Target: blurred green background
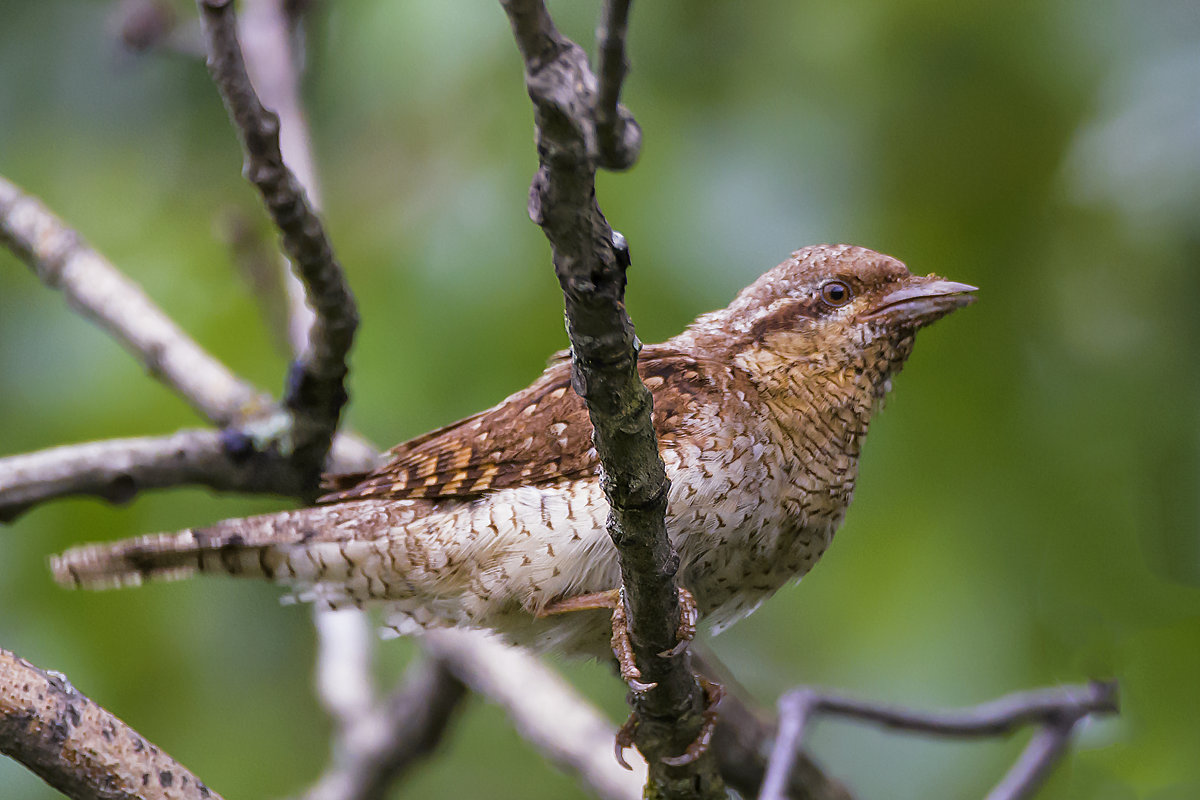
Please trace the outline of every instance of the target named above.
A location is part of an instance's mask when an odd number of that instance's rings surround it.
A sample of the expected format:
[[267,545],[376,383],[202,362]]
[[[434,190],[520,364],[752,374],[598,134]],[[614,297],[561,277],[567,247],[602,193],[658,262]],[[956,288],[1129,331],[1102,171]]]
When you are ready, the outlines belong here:
[[[812,574],[712,644],[765,704],[799,681],[926,707],[973,703],[1016,689],[1116,675],[1122,682],[1121,718],[1088,726],[1042,797],[1115,799],[1200,797],[1200,227],[1200,7],[1192,0],[1020,0],[1003,4],[915,0],[740,4],[710,0],[635,3],[626,99],[646,132],[642,161],[630,174],[601,176],[601,206],[633,248],[629,307],[644,341],[663,340],[805,243],[849,241],[894,254],[913,268],[980,285],[980,303],[925,332],[866,446],[857,499],[835,545]],[[534,161],[531,114],[506,19],[495,1],[319,3],[310,42],[309,107],[330,232],[358,295],[364,322],[353,359],[351,426],[388,445],[487,406],[526,384],[566,340],[546,243],[524,212]],[[116,3],[0,0],[0,172],[43,199],[228,365],[275,392],[286,366],[222,235],[231,218],[250,219],[270,240],[219,101],[199,60],[178,55],[130,56],[114,40]],[[303,609],[279,606],[275,588],[213,579],[104,594],[64,593],[48,579],[46,556],[76,543],[186,526],[282,506],[280,502],[183,490],[150,494],[121,509],[82,499],[41,507],[0,531],[0,644],[72,681],[232,798],[284,796],[306,787],[326,761],[328,724],[311,696],[313,632]],[[0,253],[0,455],[104,437],[162,433],[197,423],[192,413],[6,253]],[[939,744],[824,722],[811,740],[819,756],[866,798],[980,798],[1025,741]],[[499,711],[475,699],[440,753],[395,794],[434,797],[553,798],[582,795],[511,733]],[[598,665],[568,664],[567,674],[618,719],[623,717],[623,689]],[[0,797],[32,800],[56,795],[15,763],[0,759]],[[563,30],[589,46],[599,4],[577,0],[552,5]],[[381,644],[381,677],[391,682],[412,652],[406,641]]]

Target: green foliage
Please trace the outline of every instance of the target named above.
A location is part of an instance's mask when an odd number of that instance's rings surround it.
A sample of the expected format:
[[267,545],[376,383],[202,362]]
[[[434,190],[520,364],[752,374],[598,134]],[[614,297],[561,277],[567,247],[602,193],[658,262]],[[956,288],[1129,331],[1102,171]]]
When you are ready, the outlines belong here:
[[[764,702],[801,681],[924,706],[972,703],[1013,689],[1115,675],[1122,681],[1122,717],[1087,728],[1043,798],[1191,797],[1200,781],[1200,501],[1198,344],[1200,172],[1198,22],[1191,2],[889,2],[744,4],[675,0],[634,5],[627,100],[646,132],[642,162],[629,174],[601,176],[600,203],[633,249],[628,306],[644,341],[665,339],[803,244],[845,240],[891,253],[913,268],[980,285],[980,303],[926,332],[867,444],[857,500],[835,545],[802,586],[789,588],[713,645]],[[350,424],[387,445],[488,406],[528,382],[565,339],[547,246],[524,212],[535,157],[519,59],[498,5],[481,1],[347,3],[324,5],[313,39],[308,101],[331,235],[360,300],[363,324],[352,366]],[[5,3],[0,34],[0,171],[42,199],[133,278],[206,347],[262,386],[278,390],[286,367],[215,230],[223,214],[260,215],[215,91],[198,60],[120,55],[105,26],[110,4]],[[122,509],[75,500],[38,509],[0,532],[0,645],[68,677],[232,799],[298,792],[325,762],[327,724],[311,698],[312,636],[304,609],[277,606],[273,588],[215,580],[96,595],[63,592],[50,583],[45,557],[72,544],[182,527],[280,505],[183,489],[145,497]],[[0,252],[0,455],[107,436],[161,433],[196,423],[189,411],[9,256]],[[813,739],[820,756],[867,798],[979,797],[1014,757],[1021,741],[949,745],[822,724]],[[412,796],[565,797],[580,793],[511,733],[499,712],[473,703],[441,755],[406,785]],[[618,716],[622,688],[595,665],[570,665],[567,673]],[[0,796],[33,800],[55,795],[13,762],[0,761]],[[589,45],[597,4],[558,2],[562,28]],[[385,642],[391,680],[411,645]]]

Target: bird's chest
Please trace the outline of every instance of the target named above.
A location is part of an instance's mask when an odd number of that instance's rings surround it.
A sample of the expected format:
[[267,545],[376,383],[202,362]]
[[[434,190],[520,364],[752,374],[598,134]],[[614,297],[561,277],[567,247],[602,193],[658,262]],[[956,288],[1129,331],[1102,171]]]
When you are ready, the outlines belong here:
[[788,581],[806,574],[824,551],[843,515],[853,483],[852,469],[842,469],[842,463],[816,470],[803,469],[798,460],[812,456],[797,454],[788,443],[749,436],[742,442],[735,435],[725,448],[711,448],[689,460],[685,452],[667,460],[673,475],[668,527],[680,556],[682,581],[695,596],[702,613],[716,630],[746,615]]

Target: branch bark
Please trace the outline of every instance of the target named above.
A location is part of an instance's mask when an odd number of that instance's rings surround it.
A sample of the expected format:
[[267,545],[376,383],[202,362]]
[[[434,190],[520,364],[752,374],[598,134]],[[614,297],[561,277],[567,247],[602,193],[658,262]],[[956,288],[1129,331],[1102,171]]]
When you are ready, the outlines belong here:
[[[573,364],[572,385],[587,403],[602,468],[604,488],[611,510],[607,527],[619,554],[633,650],[644,681],[655,686],[632,697],[638,724],[634,741],[650,763],[650,793],[665,797],[725,797],[712,755],[707,752],[691,763],[672,766],[662,760],[681,755],[703,730],[704,693],[690,670],[689,655],[675,648],[680,616],[676,578],[678,558],[669,540],[664,522],[669,486],[651,420],[652,398],[636,372],[639,345],[623,303],[629,252],[614,234],[595,201],[595,174],[600,158],[597,136],[597,82],[581,49],[557,31],[542,0],[502,0],[524,63],[526,87],[534,106],[539,167],[530,188],[528,211],[550,242],[556,274],[564,293]],[[609,64],[623,39],[625,3],[619,3],[606,14],[608,53],[602,60]],[[617,65],[607,70],[606,103],[615,103],[623,70],[617,53]]]
[[263,456],[242,445],[240,439],[229,432],[206,429],[183,430],[166,436],[119,439],[62,446],[0,459],[0,522],[9,523],[25,511],[45,501],[71,496],[86,495],[99,497],[114,503],[126,503],[144,490],[196,484],[220,491],[252,492],[293,496],[304,490],[295,473],[285,462]]
[[218,800],[221,798],[181,765],[113,715],[76,690],[61,674],[42,670],[6,650],[0,649],[0,753],[16,758],[58,791],[78,800]]
[[208,53],[207,63],[241,141],[245,157],[244,174],[257,187],[281,236],[282,246],[307,290],[306,295],[315,312],[306,349],[293,366],[282,403],[291,416],[289,456],[315,493],[326,455],[347,398],[344,382],[348,370],[346,359],[358,322],[356,306],[320,220],[307,199],[304,188],[284,162],[280,148],[279,116],[263,107],[249,79],[237,34],[237,24],[231,0],[199,0]]

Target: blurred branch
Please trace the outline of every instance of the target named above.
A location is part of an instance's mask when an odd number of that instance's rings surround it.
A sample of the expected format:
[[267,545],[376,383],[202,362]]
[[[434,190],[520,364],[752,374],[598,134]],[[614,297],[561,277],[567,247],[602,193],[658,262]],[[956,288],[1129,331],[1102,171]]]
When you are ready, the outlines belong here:
[[[719,707],[720,714],[713,736],[712,745],[722,777],[745,798],[757,796],[765,777],[769,752],[776,735],[776,723],[770,714],[759,708],[716,655],[702,642],[693,644],[693,656],[698,672],[722,685],[725,693]],[[794,800],[854,800],[846,786],[825,774],[821,767],[800,749],[788,778],[786,796]]]
[[[678,558],[667,536],[664,519],[669,485],[651,421],[652,398],[636,372],[638,344],[623,303],[629,252],[615,235],[595,202],[595,177],[598,161],[596,80],[581,49],[557,31],[542,0],[501,0],[524,61],[525,83],[534,107],[539,166],[530,188],[528,211],[550,242],[556,274],[563,290],[572,350],[572,385],[587,403],[604,477],[603,486],[611,511],[607,528],[619,554],[625,605],[634,657],[645,691],[633,692],[634,740],[650,764],[647,792],[655,796],[723,798],[726,794],[711,753],[692,747],[706,728],[706,696],[692,672],[687,651],[676,646],[681,614],[676,577]],[[607,13],[603,37],[609,46],[602,62],[608,65],[608,99],[614,102],[620,87],[623,32],[627,3],[616,3]]]
[[[246,70],[264,105],[279,117],[279,149],[284,162],[288,165],[315,211],[321,208],[321,195],[300,88],[304,57],[297,46],[305,7],[286,0],[244,0],[238,24],[238,31],[245,59]],[[289,308],[287,334],[293,354],[300,355],[307,349],[316,315],[306,301],[306,289],[286,257],[279,264]]]
[[20,762],[64,795],[81,800],[220,800],[219,796],[172,758],[113,715],[77,691],[61,674],[42,670],[6,650],[0,649],[0,752]]
[[282,235],[282,244],[306,290],[306,297],[315,312],[306,347],[294,365],[282,403],[291,416],[291,457],[298,470],[315,490],[326,454],[347,397],[344,382],[348,370],[346,359],[358,322],[356,307],[319,218],[307,200],[304,188],[284,162],[280,148],[279,116],[264,108],[251,84],[237,36],[237,24],[231,0],[199,0],[208,53],[208,66],[244,147],[244,175],[259,189],[269,213]]
[[120,0],[110,15],[110,24],[123,46],[134,53],[164,52],[191,58],[204,57],[203,46],[198,27],[194,20],[180,21],[173,5],[167,0]]
[[[335,611],[315,605],[312,612],[316,637],[316,695],[336,726],[332,746],[334,766],[313,792],[332,798],[382,792],[402,771],[399,765],[392,767],[388,760],[400,758],[411,736],[431,749],[446,728],[444,723],[427,730],[425,737],[417,736],[404,720],[387,716],[396,706],[375,707],[376,693],[371,667],[373,638],[369,618],[359,609]],[[314,212],[320,207],[320,192],[307,123],[299,94],[304,59],[294,46],[302,29],[304,6],[279,0],[245,0],[237,29],[244,55],[246,76],[278,118],[278,158],[290,167],[298,188],[305,192]],[[304,358],[319,333],[317,316],[306,300],[309,287],[300,277],[300,270],[285,258],[278,267],[287,301],[287,337],[294,356]],[[403,712],[414,724],[435,719],[438,712],[448,716],[464,693],[451,694],[445,699],[436,693],[425,696],[404,694]],[[228,79],[240,81],[242,77],[235,74]],[[398,738],[389,742],[384,733]]]
[[411,666],[401,686],[388,698],[353,725],[345,727],[346,735],[340,737],[333,764],[304,796],[305,800],[384,800],[389,787],[410,768],[433,751],[442,739],[456,712],[468,695],[468,689],[441,659],[425,657]]
[[988,796],[988,800],[1018,800],[1032,796],[1066,748],[1076,724],[1089,715],[1112,713],[1117,710],[1117,685],[1112,682],[1094,682],[1085,686],[1063,687],[1012,694],[984,704],[957,711],[937,712],[920,712],[887,705],[880,705],[803,688],[786,693],[779,701],[779,727],[766,778],[759,796],[761,800],[782,800],[795,755],[803,738],[809,719],[817,715],[838,716],[894,729],[955,738],[974,738],[1006,734],[1022,726],[1036,724],[1041,726],[1014,767]]
[[503,644],[491,636],[474,631],[447,628],[426,630],[419,637],[427,651],[442,659],[455,674],[473,690],[485,696],[503,708],[519,734],[553,764],[578,778],[592,792],[605,800],[633,800],[642,796],[642,787],[646,779],[646,766],[640,759],[633,759],[633,772],[620,768],[612,754],[616,728],[554,672],[524,650]]
[[60,290],[72,308],[107,331],[157,379],[166,384],[207,419],[218,425],[229,425],[270,404],[270,398],[234,376],[226,367],[207,354],[149,299],[134,282],[126,277],[34,198],[0,176],[0,242],[26,263],[46,286]]
[[640,152],[641,130],[630,112],[619,104],[620,92],[629,67],[625,46],[630,0],[605,0],[603,16],[597,32],[597,42],[599,83],[595,108],[595,122],[597,133],[599,165],[610,170],[623,170],[632,166]]

